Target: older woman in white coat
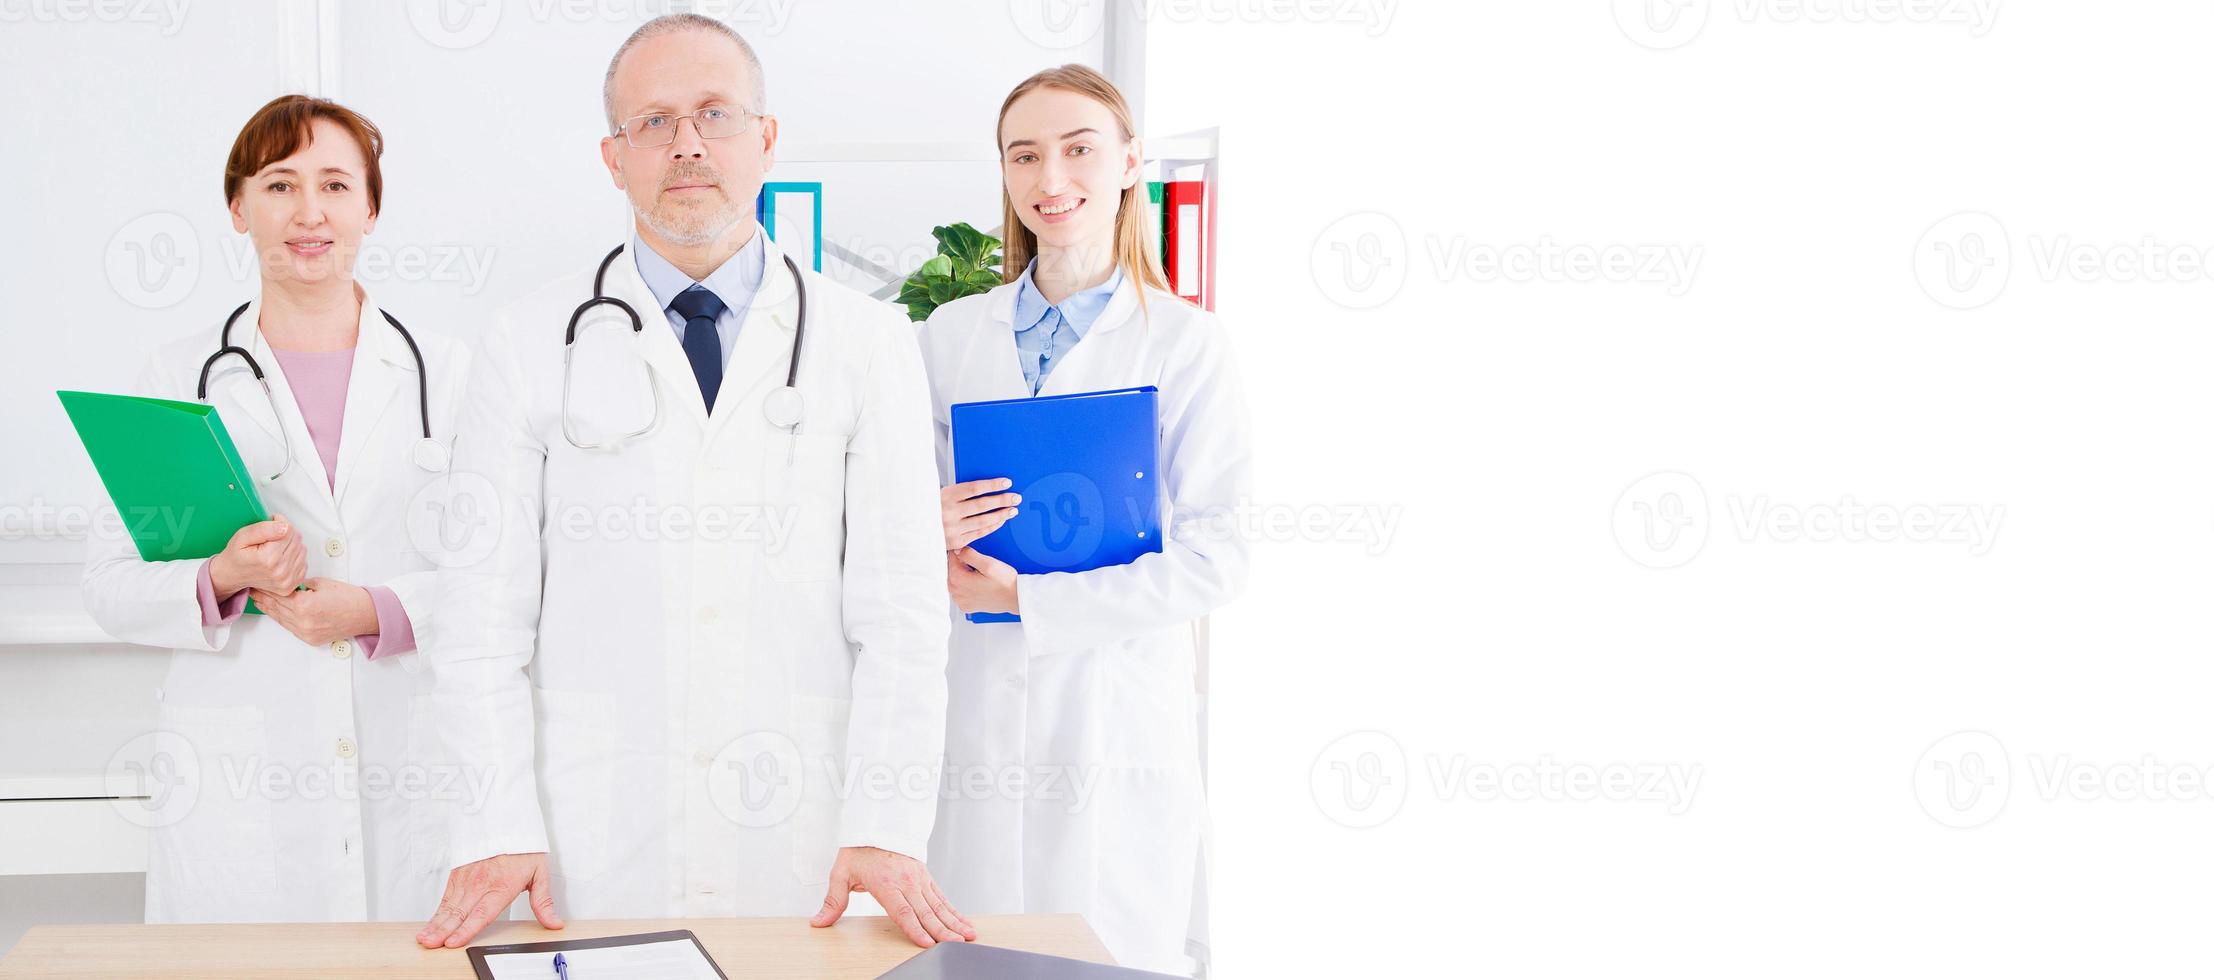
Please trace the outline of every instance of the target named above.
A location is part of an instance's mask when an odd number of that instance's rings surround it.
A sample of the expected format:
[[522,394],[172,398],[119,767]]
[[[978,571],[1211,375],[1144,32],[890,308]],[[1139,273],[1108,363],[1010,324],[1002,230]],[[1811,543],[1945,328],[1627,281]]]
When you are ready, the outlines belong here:
[[203,398],[215,407],[272,518],[238,530],[221,553],[203,560],[145,561],[127,538],[110,532],[93,541],[82,585],[87,606],[100,626],[118,639],[173,649],[160,697],[152,773],[170,777],[151,826],[145,912],[149,922],[393,920],[421,918],[436,904],[445,875],[446,807],[459,802],[471,782],[439,762],[427,671],[412,650],[427,628],[433,561],[408,534],[409,509],[437,493],[465,364],[461,346],[406,327],[376,306],[353,278],[353,261],[381,206],[380,133],[365,119],[336,103],[293,94],[268,103],[246,124],[229,155],[224,184],[234,227],[249,236],[259,260],[260,295],[221,324],[211,323],[153,354],[134,393],[177,400]]
[[1231,518],[1248,492],[1250,447],[1240,386],[1223,324],[1168,292],[1144,217],[1143,159],[1125,101],[1111,83],[1090,69],[1071,65],[1042,72],[1019,85],[1002,105],[997,131],[1006,211],[1005,285],[937,308],[920,330],[934,397],[942,484],[952,482],[949,405],[967,402],[1155,385],[1166,514],[1164,549],[1124,565],[1073,573],[1023,574],[969,546],[1004,523],[1021,506],[1004,479],[945,486],[941,496],[951,594],[961,612],[1017,612],[1021,622],[976,624],[954,616],[944,791],[928,863],[950,899],[971,913],[1076,912],[1084,915],[1119,963],[1162,971],[1189,971],[1184,953],[1205,814],[1195,713],[1196,622],[1234,597],[1244,585],[1249,556]]

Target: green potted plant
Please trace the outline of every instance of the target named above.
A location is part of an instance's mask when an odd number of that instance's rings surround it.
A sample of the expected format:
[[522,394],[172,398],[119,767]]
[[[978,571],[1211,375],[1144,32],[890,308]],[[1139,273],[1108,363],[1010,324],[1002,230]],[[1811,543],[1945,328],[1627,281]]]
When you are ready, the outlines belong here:
[[964,296],[985,292],[1001,284],[1001,240],[966,223],[933,227],[932,234],[938,243],[938,252],[903,282],[898,299],[907,309],[912,321],[923,321],[939,306]]

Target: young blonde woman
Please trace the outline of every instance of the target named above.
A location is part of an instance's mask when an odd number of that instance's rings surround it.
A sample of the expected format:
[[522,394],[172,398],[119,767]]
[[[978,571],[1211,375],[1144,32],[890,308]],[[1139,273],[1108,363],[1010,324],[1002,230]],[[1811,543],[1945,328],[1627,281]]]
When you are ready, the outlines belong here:
[[[446,875],[446,807],[458,804],[467,783],[442,763],[428,698],[432,676],[413,649],[428,628],[433,562],[408,534],[409,509],[441,480],[466,363],[463,348],[418,326],[412,333],[373,301],[354,279],[354,259],[380,215],[382,137],[369,120],[331,101],[290,94],[261,107],[235,139],[223,185],[234,228],[248,235],[259,261],[260,293],[229,316],[153,353],[134,393],[213,404],[273,518],[238,530],[221,553],[205,560],[145,561],[120,534],[93,542],[82,587],[94,619],[115,638],[173,650],[159,699],[155,762],[179,769],[152,820],[144,915],[149,922],[405,920],[429,915]],[[250,597],[263,615],[244,615]]]
[[1250,447],[1240,386],[1223,324],[1168,292],[1145,218],[1142,152],[1123,96],[1099,73],[1072,64],[1038,73],[1017,86],[1001,106],[997,129],[1005,215],[1005,284],[938,308],[919,332],[935,403],[941,483],[951,478],[949,405],[967,402],[1156,385],[1165,517],[1163,550],[1128,564],[1077,573],[1023,574],[969,546],[1012,516],[1021,505],[1004,479],[948,485],[941,493],[950,592],[961,612],[1017,612],[1020,623],[975,624],[953,617],[945,789],[928,861],[950,900],[969,913],[1081,912],[1122,964],[1167,972],[1189,972],[1185,948],[1205,816],[1194,702],[1196,621],[1233,598],[1246,582],[1247,549],[1230,517],[1247,493]]

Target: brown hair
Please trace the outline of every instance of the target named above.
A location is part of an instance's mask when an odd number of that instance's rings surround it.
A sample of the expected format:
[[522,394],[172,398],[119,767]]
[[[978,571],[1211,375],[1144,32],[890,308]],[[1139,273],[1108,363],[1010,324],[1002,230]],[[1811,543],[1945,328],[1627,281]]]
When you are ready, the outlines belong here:
[[264,168],[287,157],[312,141],[312,123],[318,119],[327,120],[347,132],[362,150],[366,171],[362,178],[373,214],[381,212],[382,177],[379,159],[384,148],[380,130],[366,118],[332,100],[296,94],[278,97],[261,107],[238,133],[225,166],[224,191],[226,205],[238,199],[242,183]]
[[[1169,289],[1159,255],[1157,238],[1146,229],[1147,185],[1142,178],[1123,190],[1116,215],[1113,250],[1117,267],[1138,286],[1139,305],[1144,308],[1146,285],[1168,293]],[[1133,138],[1133,120],[1126,100],[1113,83],[1088,66],[1069,64],[1037,72],[1015,87],[1003,103],[998,117],[1001,126],[1010,107],[1020,98],[1038,88],[1057,88],[1088,97],[1108,108],[1118,124],[1122,141]],[[1021,221],[1020,213],[1002,183],[1005,240],[1003,248],[1003,283],[1018,280],[1037,252],[1037,238]],[[1000,134],[995,126],[995,155],[1004,156],[1004,148],[999,145]]]

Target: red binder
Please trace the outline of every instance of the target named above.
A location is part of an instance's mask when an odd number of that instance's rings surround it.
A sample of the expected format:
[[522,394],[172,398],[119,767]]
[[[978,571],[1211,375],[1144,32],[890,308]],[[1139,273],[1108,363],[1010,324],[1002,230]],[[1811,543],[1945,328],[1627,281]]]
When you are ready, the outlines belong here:
[[1168,251],[1164,261],[1172,291],[1212,311],[1213,245],[1210,209],[1202,180],[1166,181],[1164,215],[1167,227]]

